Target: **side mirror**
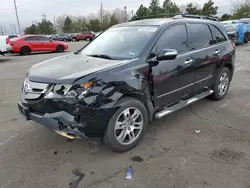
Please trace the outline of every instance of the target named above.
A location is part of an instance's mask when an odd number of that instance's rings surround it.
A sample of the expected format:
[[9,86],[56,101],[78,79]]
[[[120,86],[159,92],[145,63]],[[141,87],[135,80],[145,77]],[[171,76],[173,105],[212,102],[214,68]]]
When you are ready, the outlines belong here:
[[157,58],[158,61],[168,60],[172,60],[176,58],[178,53],[175,49],[163,49],[158,53]]

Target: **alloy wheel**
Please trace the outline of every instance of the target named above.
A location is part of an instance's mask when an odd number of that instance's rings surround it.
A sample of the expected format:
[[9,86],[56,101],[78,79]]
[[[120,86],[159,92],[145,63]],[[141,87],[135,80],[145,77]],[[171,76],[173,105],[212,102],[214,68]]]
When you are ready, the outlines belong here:
[[221,75],[220,80],[220,84],[218,86],[219,95],[223,96],[226,92],[228,88],[229,82],[229,78],[227,73],[225,72]]
[[138,138],[142,131],[143,127],[143,116],[141,112],[141,111],[134,107],[129,107],[131,108],[126,108],[125,110],[121,112],[116,121],[115,125],[114,132],[116,139],[120,144],[124,145],[128,145],[132,143]]

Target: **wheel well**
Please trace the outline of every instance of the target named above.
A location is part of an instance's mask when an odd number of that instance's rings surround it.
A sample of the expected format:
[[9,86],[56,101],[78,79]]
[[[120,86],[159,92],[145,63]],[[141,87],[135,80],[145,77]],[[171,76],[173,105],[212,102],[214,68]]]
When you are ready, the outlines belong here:
[[21,50],[24,48],[28,48],[31,52],[31,48],[27,46],[23,46],[22,45]]
[[65,47],[61,44],[58,44],[56,48],[60,47],[64,47],[63,48]]
[[230,81],[232,79],[233,73],[233,66],[229,63],[226,64],[222,67],[224,67],[228,68],[231,74],[230,75]]
[[138,100],[144,104],[146,108],[148,113],[149,121],[152,121],[153,120],[154,108],[152,103],[144,94],[134,93],[128,93],[124,95],[123,94],[122,98],[125,97],[130,97],[134,98]]

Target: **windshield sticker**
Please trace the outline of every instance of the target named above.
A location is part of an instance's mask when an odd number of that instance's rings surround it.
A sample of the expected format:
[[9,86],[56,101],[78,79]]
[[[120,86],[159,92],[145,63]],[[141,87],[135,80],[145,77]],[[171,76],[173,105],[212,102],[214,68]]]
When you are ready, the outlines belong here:
[[147,28],[143,27],[145,28],[139,28],[138,31],[141,32],[154,32],[158,29],[157,28],[151,27],[145,27]]

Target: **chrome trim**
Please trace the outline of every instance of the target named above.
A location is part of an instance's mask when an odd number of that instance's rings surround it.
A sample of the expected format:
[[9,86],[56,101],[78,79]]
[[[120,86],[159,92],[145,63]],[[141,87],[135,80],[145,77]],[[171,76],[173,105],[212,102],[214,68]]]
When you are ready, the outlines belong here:
[[[43,94],[47,92],[49,88],[49,84],[34,82],[30,81],[26,78],[24,81],[23,85],[23,89],[22,90],[24,98],[29,100],[30,99],[36,99],[38,98]],[[40,91],[35,91],[37,90],[42,90]]]
[[189,84],[183,87],[179,88],[175,90],[173,90],[167,93],[157,96],[157,98],[160,98],[166,95],[169,95],[170,94],[178,91],[191,86],[195,84],[193,83],[191,84]]
[[173,90],[164,94],[158,96],[155,98],[161,98],[162,97],[170,94],[178,91],[186,88],[192,86],[196,84],[204,81],[213,77],[211,74],[210,76],[195,82],[196,83],[189,84],[180,88],[179,88],[175,90]]
[[209,76],[205,78],[195,82],[195,83],[199,83],[204,81],[213,77],[211,74],[210,76]]

